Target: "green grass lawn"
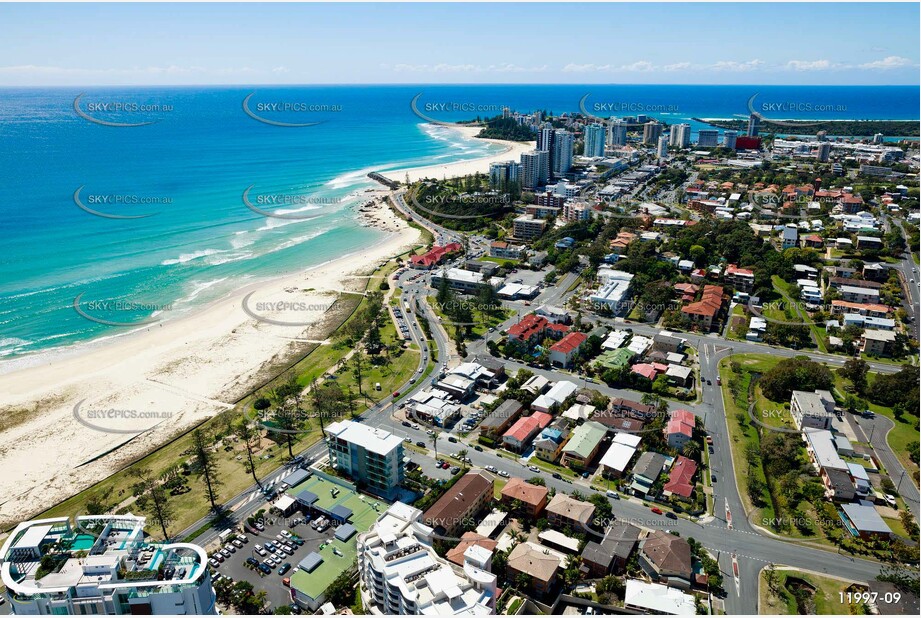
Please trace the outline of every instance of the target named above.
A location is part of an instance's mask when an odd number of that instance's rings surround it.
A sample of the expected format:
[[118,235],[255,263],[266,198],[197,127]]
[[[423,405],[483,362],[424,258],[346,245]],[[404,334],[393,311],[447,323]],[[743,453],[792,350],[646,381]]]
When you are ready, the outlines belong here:
[[765,570],[759,578],[759,602],[758,613],[764,615],[801,615],[794,596],[787,586],[788,578],[799,578],[817,588],[813,597],[816,615],[860,615],[865,613],[862,605],[848,604],[846,598],[842,599],[841,595],[851,584],[841,580],[792,570],[777,570],[775,574],[777,582],[775,591],[770,589]]

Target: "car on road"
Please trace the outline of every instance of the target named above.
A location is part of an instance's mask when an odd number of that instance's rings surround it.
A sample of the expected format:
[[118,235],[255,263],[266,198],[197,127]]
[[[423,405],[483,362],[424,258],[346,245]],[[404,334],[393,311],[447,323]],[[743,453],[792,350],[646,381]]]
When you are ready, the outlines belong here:
[[507,471],[501,470],[500,469],[497,473],[500,477],[507,478],[511,477],[510,476],[510,475]]
[[678,519],[677,515],[673,512],[666,512],[665,515],[668,518],[677,520]]
[[562,478],[563,478],[561,474],[557,472],[556,472],[552,474],[553,479],[562,480]]
[[495,473],[497,472],[497,469],[494,467],[496,466],[488,465],[484,467],[487,471]]
[[412,427],[412,423],[411,423],[408,421],[403,421],[402,424],[403,426],[408,427]]
[[430,436],[436,435],[435,434],[434,430],[430,429],[429,429],[425,432]]
[[609,490],[605,493],[607,497],[612,499],[619,500],[620,498],[619,494],[615,491],[611,490]]
[[706,380],[707,385],[712,385],[712,381],[709,379]]
[[474,445],[473,448],[475,451],[482,452],[483,450],[483,448],[479,445]]
[[412,438],[407,436],[403,441],[407,443],[411,443],[412,442]]
[[664,513],[663,512],[660,508],[656,507],[652,507],[650,511],[658,515],[662,515]]
[[414,423],[411,425],[414,430],[419,430],[420,428],[420,426],[418,424]]
[[528,469],[533,472],[538,473],[540,472],[540,468],[534,465],[530,465],[529,464]]
[[457,438],[453,436],[449,436],[448,439],[448,441],[452,443],[456,443],[458,442]]
[[717,478],[715,474],[711,474],[711,481],[712,483],[716,483],[717,482]]
[[717,377],[717,385],[721,385],[721,377]]
[[425,447],[426,445],[426,443],[424,441],[420,440],[415,443],[415,444],[420,447]]

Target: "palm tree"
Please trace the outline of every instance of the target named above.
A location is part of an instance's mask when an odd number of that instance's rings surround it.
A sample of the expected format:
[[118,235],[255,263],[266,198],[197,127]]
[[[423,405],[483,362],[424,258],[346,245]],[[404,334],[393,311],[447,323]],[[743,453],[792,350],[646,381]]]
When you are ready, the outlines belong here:
[[696,442],[692,441],[688,441],[682,448],[682,454],[686,457],[693,459],[700,453],[700,446]]
[[465,470],[466,470],[468,466],[467,465],[466,458],[468,454],[468,450],[466,449],[460,449],[462,450],[458,451],[458,456],[461,460],[463,466]]
[[436,461],[438,457],[437,448],[437,442],[441,432],[436,431],[430,436],[430,440],[434,449],[434,454]]

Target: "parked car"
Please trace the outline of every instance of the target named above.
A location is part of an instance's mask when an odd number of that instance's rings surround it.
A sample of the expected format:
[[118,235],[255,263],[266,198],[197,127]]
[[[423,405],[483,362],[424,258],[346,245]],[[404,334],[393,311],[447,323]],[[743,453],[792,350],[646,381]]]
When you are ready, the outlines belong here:
[[474,445],[473,448],[475,451],[482,452],[483,450],[483,448],[479,445]]
[[616,491],[612,490],[608,490],[605,495],[609,498],[616,499],[620,499],[619,495]]
[[560,473],[556,472],[552,474],[553,479],[562,480],[562,476]]
[[665,516],[668,518],[677,520],[678,519],[677,515],[673,512],[669,512],[671,511],[665,513]]
[[271,574],[271,567],[264,563],[260,564],[258,568],[262,572],[267,575]]
[[425,448],[426,444],[424,441],[420,440],[416,442],[416,444],[417,446]]
[[663,512],[660,508],[656,507],[652,507],[650,511],[656,514],[661,515],[663,514]]
[[278,569],[278,573],[279,575],[283,575],[289,571],[291,567],[290,563],[286,562]]
[[497,472],[497,469],[494,467],[496,466],[488,465],[484,468],[488,471],[493,473]]
[[528,469],[533,472],[538,473],[540,472],[540,468],[534,465],[530,465],[529,464]]
[[503,470],[499,470],[497,473],[500,477],[507,478],[511,477],[509,476],[511,475],[507,472]]
[[258,567],[259,563],[256,559],[252,557],[248,557],[245,561],[245,563],[253,567]]

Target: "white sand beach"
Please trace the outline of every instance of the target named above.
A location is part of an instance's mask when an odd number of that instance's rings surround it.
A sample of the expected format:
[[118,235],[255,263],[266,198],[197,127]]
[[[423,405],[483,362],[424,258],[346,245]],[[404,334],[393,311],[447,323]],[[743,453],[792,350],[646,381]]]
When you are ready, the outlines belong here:
[[[101,480],[130,461],[163,444],[179,432],[227,408],[251,386],[266,363],[283,358],[308,326],[318,322],[346,284],[349,275],[366,271],[418,243],[419,232],[394,215],[388,207],[379,204],[372,218],[376,225],[391,232],[384,242],[304,272],[250,285],[187,316],[159,324],[47,362],[0,375],[0,413],[7,428],[0,435],[0,523],[5,525],[43,510]],[[297,303],[295,308],[279,307],[278,302]],[[270,323],[256,319],[253,315],[287,324]]]
[[[49,361],[0,373],[0,514],[0,524],[7,525],[39,512],[85,489],[197,423],[227,408],[254,385],[263,368],[287,356],[300,343],[307,326],[317,324],[353,274],[367,270],[418,243],[419,235],[385,205],[386,190],[368,190],[368,202],[358,209],[358,221],[390,233],[381,243],[304,272],[246,286],[227,297],[189,315],[55,357]],[[503,152],[477,159],[390,173],[401,181],[408,171],[411,179],[487,172],[490,162],[516,159],[534,145],[491,140],[503,146]],[[463,128],[466,137],[474,137],[479,128]],[[277,303],[296,303],[297,307],[285,310]]]
[[[403,183],[408,175],[410,181],[414,182],[424,178],[431,178],[438,179],[462,176],[478,173],[488,173],[490,163],[509,161],[519,161],[521,154],[535,148],[536,142],[515,142],[503,140],[485,139],[478,139],[501,146],[504,150],[495,154],[480,158],[437,165],[418,167],[390,171],[382,173],[388,178]],[[475,138],[480,131],[480,127],[459,127],[449,127],[459,132],[466,138]]]

